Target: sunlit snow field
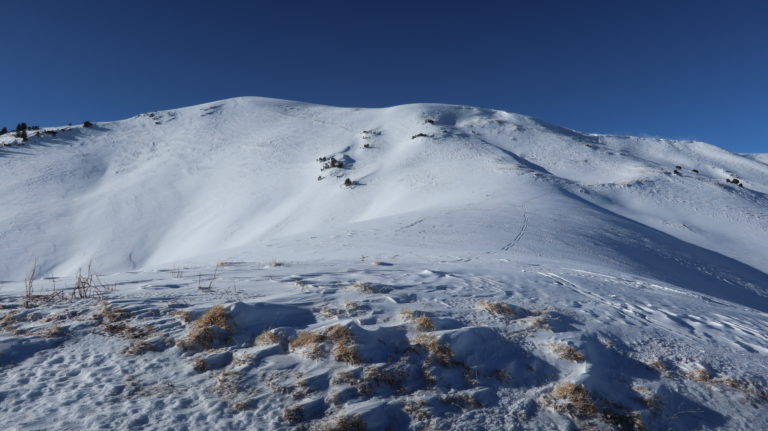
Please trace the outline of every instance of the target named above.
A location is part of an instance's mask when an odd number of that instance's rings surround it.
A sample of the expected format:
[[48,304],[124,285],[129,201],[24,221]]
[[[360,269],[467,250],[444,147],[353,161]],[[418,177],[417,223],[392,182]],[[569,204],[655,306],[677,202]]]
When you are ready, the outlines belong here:
[[474,107],[420,104],[378,109],[337,108],[264,98],[239,98],[85,127],[44,127],[23,143],[11,133],[0,136],[0,428],[13,430],[150,429],[470,430],[481,429],[768,429],[768,167],[765,155],[735,154],[701,142],[584,134],[520,115]]

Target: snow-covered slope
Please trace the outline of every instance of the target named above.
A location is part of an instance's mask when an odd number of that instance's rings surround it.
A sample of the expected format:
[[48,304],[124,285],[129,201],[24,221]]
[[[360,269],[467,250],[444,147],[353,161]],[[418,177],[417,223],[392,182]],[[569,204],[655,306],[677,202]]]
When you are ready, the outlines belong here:
[[[39,276],[60,277],[59,288],[72,284],[72,275],[90,265],[119,287],[107,297],[176,338],[183,336],[183,323],[158,322],[147,310],[172,299],[193,308],[229,303],[231,315],[251,315],[247,308],[261,302],[270,317],[281,314],[268,308],[281,304],[316,313],[309,320],[257,326],[258,331],[278,326],[326,328],[330,321],[350,326],[361,352],[375,352],[362,363],[385,364],[406,347],[367,348],[364,340],[418,333],[397,312],[426,309],[436,332],[462,364],[480,374],[469,389],[489,392],[467,405],[426,409],[439,417],[430,426],[461,429],[556,428],[570,424],[623,427],[604,412],[587,419],[552,400],[552,386],[565,380],[585,385],[603,411],[613,402],[629,407],[638,396],[631,381],[641,379],[660,405],[630,408],[621,420],[637,416],[651,429],[748,428],[757,420],[767,427],[765,391],[768,314],[768,166],[765,155],[740,155],[700,142],[587,134],[561,128],[524,116],[475,107],[417,104],[378,109],[338,108],[264,98],[238,98],[176,110],[151,113],[91,127],[48,128],[22,145],[12,134],[0,136],[0,197],[0,279],[9,281],[0,292],[11,304],[34,264]],[[427,425],[404,400],[429,390],[423,385],[398,393],[360,391],[336,412],[329,400],[303,407],[310,426],[324,426],[323,418],[358,409],[371,430],[391,419],[393,428]],[[289,402],[274,394],[237,414],[213,403],[207,413],[227,423],[223,428],[289,426],[284,418],[268,412]],[[0,348],[0,364],[45,364],[61,342],[38,336],[34,322],[26,331],[39,338],[9,337]],[[234,370],[258,381],[282,369],[327,376],[336,369],[326,362],[297,362],[287,346],[265,364]],[[119,347],[102,347],[89,325],[71,326],[70,354],[60,372],[66,373],[73,355],[107,358],[124,368]],[[168,365],[186,354],[181,348],[155,348],[163,351],[140,356],[142,367],[160,367],[158,377],[194,387],[206,378]],[[506,343],[513,339],[514,349],[489,364],[466,350]],[[586,362],[551,358],[552,343],[570,343],[585,352]],[[447,397],[468,384],[453,382],[455,371],[437,375],[436,397]],[[522,307],[516,316],[477,312],[480,299]],[[122,406],[103,418],[88,416],[91,425],[133,414],[125,401],[104,400],[105,404]],[[174,418],[174,409],[166,405],[154,419],[169,427],[203,425]],[[24,430],[46,427],[5,410],[4,417]],[[2,397],[26,399],[18,382],[0,384]],[[532,333],[521,317],[557,316]],[[732,416],[733,393],[739,391],[752,406]],[[215,301],[201,280],[212,279],[226,291]],[[87,301],[50,306],[92,312]],[[483,379],[501,370],[519,385]],[[54,391],[41,398],[52,407],[61,402],[60,393]],[[358,280],[388,289],[346,289]],[[301,281],[297,287],[271,286],[269,280]],[[18,310],[7,326],[23,333]],[[525,369],[546,369],[545,376],[527,378]],[[709,379],[685,378],[705,368]],[[207,402],[202,391],[186,407]],[[331,391],[327,377],[315,392]],[[69,416],[74,430],[87,422]],[[243,350],[242,340],[221,351]],[[520,414],[513,419],[502,414],[511,408]],[[529,359],[510,366],[516,354]]]

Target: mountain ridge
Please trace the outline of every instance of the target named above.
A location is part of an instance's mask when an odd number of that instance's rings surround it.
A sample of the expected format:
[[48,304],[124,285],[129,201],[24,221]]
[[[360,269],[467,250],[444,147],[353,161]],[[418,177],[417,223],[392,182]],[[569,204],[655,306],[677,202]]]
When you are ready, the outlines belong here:
[[[759,222],[759,233],[752,229],[724,254],[768,270],[746,253],[733,253],[737,247],[748,247],[746,238],[765,237],[768,220],[753,211],[719,218],[703,198],[708,194],[736,207],[745,198],[766,209],[766,167],[760,162],[700,142],[585,134],[517,114],[458,105],[411,104],[385,108],[342,108],[257,97],[240,97],[178,109],[143,114],[127,119],[69,131],[70,137],[32,137],[25,148],[27,155],[1,158],[26,184],[6,183],[3,194],[12,197],[16,188],[29,188],[23,194],[56,198],[59,193],[77,203],[60,200],[55,205],[79,227],[77,235],[89,236],[88,229],[107,230],[114,248],[120,249],[127,239],[116,232],[120,229],[145,237],[120,251],[119,260],[106,246],[74,247],[75,238],[58,239],[51,220],[32,225],[53,250],[63,247],[79,257],[73,260],[61,255],[51,262],[43,248],[22,247],[21,257],[4,256],[3,278],[20,279],[26,271],[17,269],[37,259],[44,272],[70,274],[93,259],[108,271],[122,271],[192,259],[203,253],[175,253],[171,249],[202,250],[221,240],[220,252],[272,237],[307,232],[330,221],[355,222],[418,211],[485,201],[477,195],[520,203],[516,196],[505,193],[504,188],[537,187],[539,195],[558,183],[592,203],[647,225],[669,234],[714,251],[723,247],[701,238],[704,226],[708,235],[723,235],[712,220],[746,219]],[[680,213],[684,204],[706,215],[698,236],[668,228],[677,221],[659,221],[658,214],[637,218],[638,197],[654,209],[665,205]],[[4,219],[20,220],[42,210],[30,199],[27,207]],[[346,167],[323,170],[319,157],[346,158]],[[323,193],[346,210],[336,212],[317,197]],[[116,218],[114,223],[84,222],[90,218]],[[746,189],[724,182],[738,175]],[[6,230],[1,234],[16,244],[23,241]],[[340,184],[345,177],[359,183],[349,189]],[[127,190],[135,206],[118,194]],[[34,176],[41,168],[51,176]],[[685,187],[696,189],[688,198]],[[152,235],[155,224],[164,225]],[[103,230],[92,236],[103,239]],[[49,156],[55,146],[60,154]]]

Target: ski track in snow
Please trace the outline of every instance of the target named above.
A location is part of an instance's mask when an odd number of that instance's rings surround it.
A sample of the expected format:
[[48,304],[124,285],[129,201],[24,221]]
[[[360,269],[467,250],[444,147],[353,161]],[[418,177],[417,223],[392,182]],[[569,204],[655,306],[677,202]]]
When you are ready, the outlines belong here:
[[524,236],[527,228],[528,223],[528,219],[527,212],[525,205],[522,205],[522,222],[521,227],[518,233],[514,239],[503,247],[502,248],[503,251],[509,251],[516,245],[520,242]]

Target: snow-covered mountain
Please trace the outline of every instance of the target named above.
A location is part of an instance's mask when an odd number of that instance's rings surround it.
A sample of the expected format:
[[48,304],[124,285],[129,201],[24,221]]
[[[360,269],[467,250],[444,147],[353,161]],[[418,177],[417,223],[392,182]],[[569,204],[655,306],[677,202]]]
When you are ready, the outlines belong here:
[[[0,136],[0,280],[6,311],[0,343],[0,365],[7,365],[0,388],[0,421],[21,429],[46,429],[55,421],[68,429],[97,426],[206,429],[342,427],[344,419],[373,429],[553,429],[570,427],[674,429],[767,429],[768,274],[768,155],[736,154],[701,142],[586,134],[507,112],[463,106],[417,104],[378,109],[339,108],[253,97],[140,115],[123,121],[30,131],[27,143],[10,133]],[[35,265],[37,293],[57,289],[70,297],[75,274],[90,266],[100,274],[98,283],[116,285],[94,313],[96,299],[36,300],[34,308],[23,308],[24,280]],[[183,309],[194,318],[218,303],[229,316],[228,339],[208,348],[170,347],[196,329],[174,317]],[[357,360],[344,360],[336,353],[344,343],[322,333],[343,327]],[[297,345],[296,331],[316,334],[313,350]],[[123,352],[125,346],[142,342],[152,351],[138,356]],[[254,344],[253,337],[270,328],[274,343]],[[80,397],[96,398],[102,407],[89,413]],[[127,314],[112,321],[102,315],[118,308]],[[53,324],[63,329],[60,338],[49,335]],[[152,328],[143,333],[108,326]],[[199,374],[190,364],[208,363]]]

